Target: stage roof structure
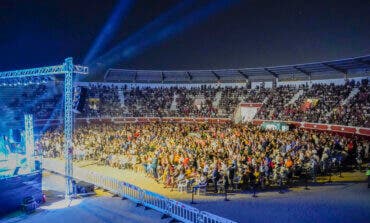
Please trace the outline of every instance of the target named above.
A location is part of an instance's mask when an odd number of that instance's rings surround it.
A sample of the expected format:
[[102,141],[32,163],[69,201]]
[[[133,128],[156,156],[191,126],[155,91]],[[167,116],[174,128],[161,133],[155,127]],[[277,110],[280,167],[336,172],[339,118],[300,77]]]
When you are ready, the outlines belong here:
[[278,66],[251,68],[227,69],[203,70],[139,70],[117,69],[108,69],[104,77],[104,81],[109,82],[134,83],[227,83],[253,81],[270,81],[278,78],[279,81],[303,80],[311,80],[330,79],[348,77],[346,78],[355,77],[368,76],[370,69],[370,55],[356,57],[337,60],[300,64]]

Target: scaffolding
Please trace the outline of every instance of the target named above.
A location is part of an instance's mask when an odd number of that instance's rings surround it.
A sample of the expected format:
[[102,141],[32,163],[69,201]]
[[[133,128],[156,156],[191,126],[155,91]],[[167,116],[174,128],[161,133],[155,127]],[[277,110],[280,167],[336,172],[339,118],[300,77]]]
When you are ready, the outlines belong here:
[[[73,166],[72,160],[73,156],[72,140],[73,134],[73,77],[78,74],[87,75],[88,73],[88,67],[73,64],[73,58],[66,58],[62,65],[51,66],[38,68],[10,71],[0,72],[0,86],[8,86],[7,83],[14,83],[20,80],[44,77],[63,74],[64,76],[64,146],[65,168],[66,183],[65,198],[68,199],[72,196],[72,188]],[[33,133],[33,118],[29,116],[25,116],[26,134],[30,134],[30,132],[27,133],[27,129],[32,129]],[[28,147],[30,149],[32,148],[32,144],[35,145],[31,141],[31,135],[28,135],[28,139],[30,140]]]
[[34,138],[33,119],[33,115],[29,114],[25,114],[24,118],[25,120],[25,130],[26,148],[26,153],[27,165],[30,171],[33,171],[34,169],[34,146],[35,146],[34,142]]

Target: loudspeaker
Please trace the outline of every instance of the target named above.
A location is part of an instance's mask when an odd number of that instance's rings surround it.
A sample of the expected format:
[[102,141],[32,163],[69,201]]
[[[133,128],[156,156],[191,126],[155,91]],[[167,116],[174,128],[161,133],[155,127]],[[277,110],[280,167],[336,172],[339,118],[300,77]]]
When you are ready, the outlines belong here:
[[77,110],[80,112],[82,112],[85,105],[87,94],[88,96],[87,91],[87,89],[83,87],[81,87],[80,97],[79,102],[76,109]]

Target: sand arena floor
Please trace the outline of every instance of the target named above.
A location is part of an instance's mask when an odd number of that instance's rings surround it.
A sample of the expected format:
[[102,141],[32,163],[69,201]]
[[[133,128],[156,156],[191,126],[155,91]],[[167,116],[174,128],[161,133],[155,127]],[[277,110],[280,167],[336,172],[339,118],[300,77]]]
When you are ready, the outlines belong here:
[[[250,192],[242,193],[230,193],[228,197],[230,201],[224,201],[224,196],[210,193],[206,196],[195,196],[195,207],[230,219],[239,222],[346,222],[352,222],[361,223],[370,222],[370,190],[365,182],[365,174],[360,172],[344,173],[342,178],[336,176],[332,177],[333,183],[324,183],[328,178],[319,178],[320,184],[309,186],[309,190],[304,190],[304,187],[297,187],[286,190],[281,194],[276,191],[259,192],[257,198],[253,198]],[[35,213],[31,215],[25,215],[19,212],[15,213],[0,220],[3,223],[21,222],[31,223],[35,222],[48,223],[80,222],[80,221],[101,223],[116,222],[169,222],[171,219],[161,219],[161,214],[152,210],[146,210],[142,207],[138,207],[128,200],[122,200],[118,197],[114,197],[108,192],[97,190],[97,196],[74,200],[70,207],[62,202],[62,197],[64,189],[64,180],[63,176],[44,172],[43,189],[47,196],[47,202]],[[141,187],[180,201],[190,205],[191,194],[181,193],[175,190],[171,191],[142,173],[137,173],[130,170],[121,170],[97,165],[92,162],[80,162],[75,165],[132,183]]]

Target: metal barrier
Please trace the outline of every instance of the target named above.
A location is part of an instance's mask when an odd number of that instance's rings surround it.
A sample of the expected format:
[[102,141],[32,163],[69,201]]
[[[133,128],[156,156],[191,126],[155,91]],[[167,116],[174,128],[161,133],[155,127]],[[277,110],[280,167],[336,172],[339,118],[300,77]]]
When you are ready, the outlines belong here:
[[[196,208],[174,200],[169,199],[163,196],[150,191],[144,190],[134,185],[118,180],[114,178],[102,175],[95,172],[74,166],[73,172],[74,178],[91,183],[98,187],[105,189],[130,200],[140,205],[153,209],[182,222],[189,223],[237,223],[231,220],[203,211],[201,212]],[[43,168],[50,171],[65,175],[64,168],[64,162],[60,160],[43,159]]]
[[168,206],[167,204],[168,210],[168,214],[172,217],[176,219],[186,223],[199,222],[198,220],[199,216],[199,210],[191,206],[183,204],[183,203],[176,201],[172,200],[168,200]]
[[160,212],[164,214],[169,215],[168,210],[168,198],[165,197],[157,194],[150,191],[144,190],[142,190],[143,195],[142,198],[142,204],[146,207],[151,208]]
[[142,204],[143,196],[143,194],[142,189],[136,186],[125,182],[121,182],[121,196],[135,202],[137,204]]
[[235,223],[235,222],[228,219],[223,218],[219,216],[212,214],[208,212],[203,211],[201,212],[200,213],[200,218],[202,219],[197,219],[200,221],[198,222],[207,223]]

